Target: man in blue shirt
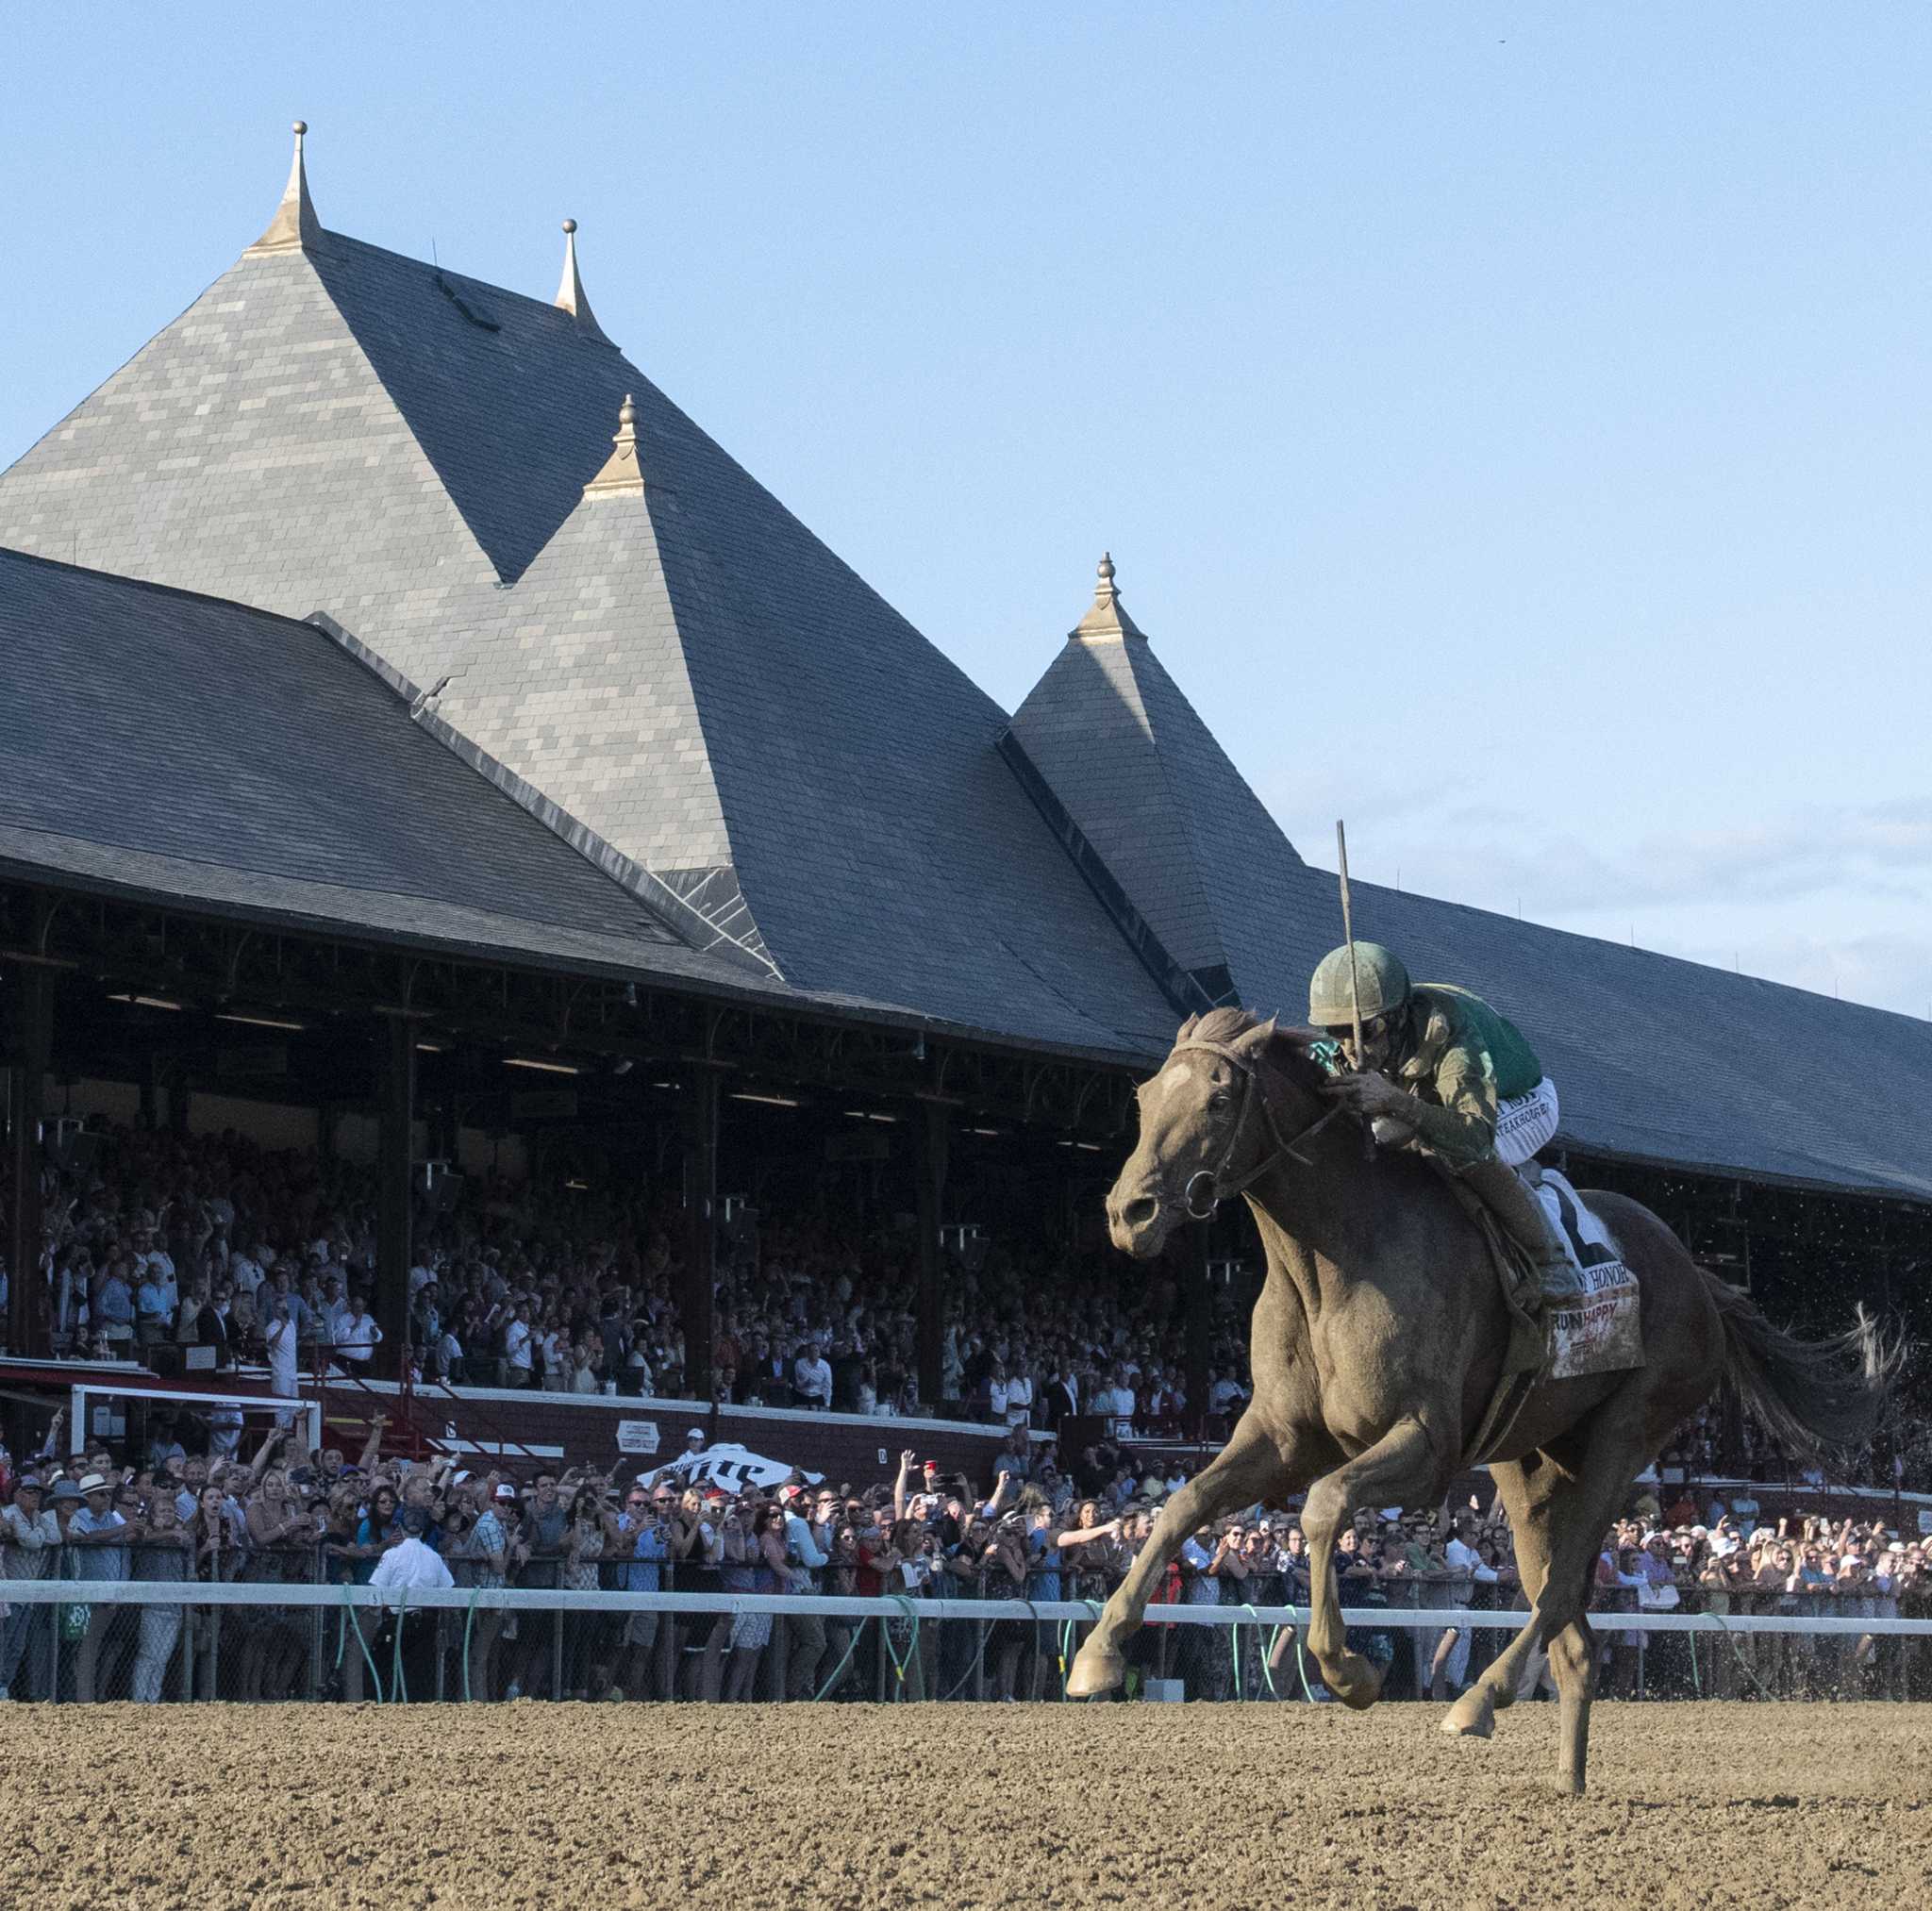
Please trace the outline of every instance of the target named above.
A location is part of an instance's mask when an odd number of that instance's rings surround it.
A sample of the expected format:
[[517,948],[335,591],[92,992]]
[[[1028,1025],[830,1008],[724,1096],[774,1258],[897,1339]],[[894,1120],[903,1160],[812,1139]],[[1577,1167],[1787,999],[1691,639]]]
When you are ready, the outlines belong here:
[[103,1330],[108,1341],[117,1347],[123,1347],[133,1338],[135,1313],[134,1297],[117,1264],[111,1267],[102,1285],[96,1307],[97,1326]]
[[[669,1698],[669,1651],[658,1648],[670,1645],[673,1628],[661,1623],[665,1616],[656,1611],[635,1611],[626,1616],[624,1653],[616,1678],[627,1694],[639,1694],[647,1684],[654,1694]],[[633,1535],[632,1563],[625,1570],[625,1587],[627,1591],[656,1593],[662,1589],[662,1568],[668,1554],[663,1527],[653,1507],[650,1488],[638,1483],[629,1488],[618,1522],[620,1534],[627,1537]]]
[[164,1338],[171,1324],[170,1311],[159,1276],[151,1269],[144,1271],[135,1297],[139,1344],[145,1347],[157,1344]]

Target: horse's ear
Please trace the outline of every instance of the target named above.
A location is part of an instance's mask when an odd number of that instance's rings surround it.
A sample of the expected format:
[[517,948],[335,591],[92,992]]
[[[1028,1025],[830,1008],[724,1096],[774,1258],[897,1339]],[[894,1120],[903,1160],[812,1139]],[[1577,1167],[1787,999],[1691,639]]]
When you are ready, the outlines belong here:
[[1175,1039],[1175,1046],[1191,1039],[1200,1019],[1198,1015],[1191,1015],[1180,1029]]
[[1276,1032],[1276,1019],[1272,1017],[1268,1021],[1257,1024],[1243,1033],[1232,1045],[1236,1052],[1247,1055],[1258,1055],[1264,1052]]

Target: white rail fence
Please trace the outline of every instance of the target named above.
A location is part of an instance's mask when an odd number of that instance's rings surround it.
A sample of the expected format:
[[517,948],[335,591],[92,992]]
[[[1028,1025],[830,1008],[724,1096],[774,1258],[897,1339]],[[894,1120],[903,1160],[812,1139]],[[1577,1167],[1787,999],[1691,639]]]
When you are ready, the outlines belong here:
[[[465,1587],[390,1589],[356,1585],[47,1578],[0,1581],[0,1675],[11,1698],[89,1703],[100,1699],[484,1699],[520,1696],[823,1699],[1061,1698],[1074,1649],[1102,1608],[1092,1602]],[[1873,1696],[1898,1700],[1931,1690],[1932,1620],[1864,1613],[1735,1615],[1607,1611],[1591,1616],[1607,1657],[1621,1652],[1633,1691],[1647,1692],[1645,1658],[1657,1654],[1659,1687],[1685,1696]],[[1132,1677],[1143,1697],[1326,1699],[1302,1644],[1309,1610],[1288,1604],[1151,1605]],[[1515,1634],[1527,1613],[1451,1607],[1343,1609],[1355,1640],[1386,1665],[1393,1653],[1406,1670],[1398,1689],[1426,1692],[1452,1645],[1464,1667],[1472,1633]],[[1660,1636],[1689,1635],[1665,1667]]]
[[[809,1595],[579,1591],[541,1588],[412,1588],[405,1592],[364,1586],[49,1579],[0,1580],[0,1604],[186,1605],[197,1607],[338,1608],[611,1614],[641,1612],[899,1620],[991,1622],[1004,1620],[1091,1623],[1103,1609],[1098,1603],[1012,1599],[907,1599]],[[1590,1621],[1599,1632],[1694,1633],[1716,1635],[1792,1634],[1849,1637],[1932,1637],[1932,1618],[1594,1611]],[[1528,1619],[1527,1611],[1451,1608],[1343,1608],[1345,1625],[1366,1631],[1459,1628],[1518,1632]],[[1307,1624],[1310,1609],[1297,1606],[1149,1604],[1147,1624],[1222,1627],[1257,1625],[1298,1631]]]

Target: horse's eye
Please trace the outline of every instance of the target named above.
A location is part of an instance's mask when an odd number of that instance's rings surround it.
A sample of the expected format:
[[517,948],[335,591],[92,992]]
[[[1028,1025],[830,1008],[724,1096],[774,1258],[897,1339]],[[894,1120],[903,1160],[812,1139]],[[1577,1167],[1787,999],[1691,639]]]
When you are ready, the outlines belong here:
[[1229,1091],[1224,1088],[1215,1088],[1208,1097],[1208,1106],[1213,1107],[1224,1106],[1230,1100]]

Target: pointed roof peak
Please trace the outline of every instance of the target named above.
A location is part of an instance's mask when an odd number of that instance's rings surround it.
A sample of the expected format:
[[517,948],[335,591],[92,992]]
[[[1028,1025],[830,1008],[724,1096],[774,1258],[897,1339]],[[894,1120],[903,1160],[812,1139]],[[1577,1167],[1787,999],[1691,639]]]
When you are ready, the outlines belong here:
[[305,121],[297,120],[292,124],[294,145],[291,170],[284,193],[271,223],[244,256],[269,255],[291,251],[310,252],[321,236],[321,229],[309,192],[304,158],[304,139],[308,128]]
[[1097,579],[1093,604],[1069,637],[1077,639],[1145,638],[1126,611],[1114,582],[1115,568],[1109,553],[1105,551],[1097,568]]
[[562,229],[566,237],[565,255],[561,277],[554,304],[559,308],[572,314],[581,334],[597,342],[608,345],[613,344],[598,324],[586,295],[579,270],[575,237],[578,224],[573,217],[562,221]]
[[585,498],[625,494],[641,495],[645,488],[638,447],[634,396],[627,392],[620,408],[618,429],[613,439],[613,451],[600,471],[584,488]]

